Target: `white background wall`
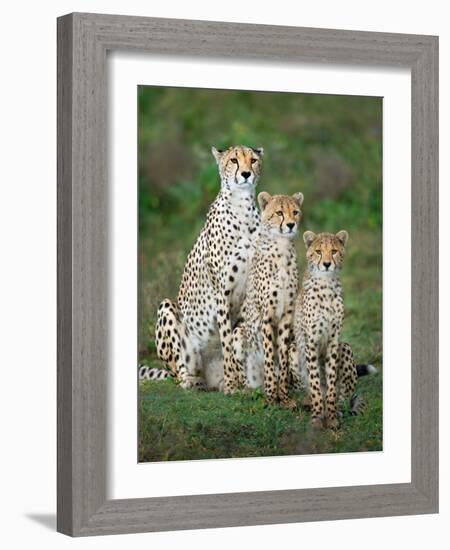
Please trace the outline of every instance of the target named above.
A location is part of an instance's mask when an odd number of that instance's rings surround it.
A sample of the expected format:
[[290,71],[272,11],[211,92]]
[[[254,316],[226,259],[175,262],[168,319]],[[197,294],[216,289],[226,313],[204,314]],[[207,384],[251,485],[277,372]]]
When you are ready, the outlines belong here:
[[[448,523],[450,519],[449,464],[450,442],[448,424],[450,405],[445,389],[450,381],[445,356],[441,363],[441,514],[433,516],[371,519],[308,524],[254,527],[71,540],[54,532],[56,449],[55,393],[56,327],[56,17],[72,11],[82,11],[213,20],[410,33],[436,34],[440,36],[441,154],[441,238],[448,236],[450,224],[446,206],[450,201],[449,176],[450,21],[444,2],[438,0],[399,2],[381,0],[371,3],[354,0],[299,2],[288,0],[246,2],[240,1],[167,0],[160,2],[111,0],[107,3],[96,0],[29,2],[17,0],[5,3],[2,9],[0,111],[1,162],[0,240],[0,359],[2,382],[0,387],[1,433],[0,501],[2,525],[0,539],[5,548],[23,547],[31,543],[47,548],[129,547],[134,548],[151,545],[153,549],[178,547],[201,548],[253,545],[262,549],[287,544],[297,547],[333,548],[387,548],[398,544],[411,549],[427,547],[442,548],[448,544]],[[441,281],[448,281],[449,259],[443,254],[441,266]],[[448,329],[448,316],[441,306],[442,334],[445,343]],[[442,285],[442,302],[449,306],[449,291]]]

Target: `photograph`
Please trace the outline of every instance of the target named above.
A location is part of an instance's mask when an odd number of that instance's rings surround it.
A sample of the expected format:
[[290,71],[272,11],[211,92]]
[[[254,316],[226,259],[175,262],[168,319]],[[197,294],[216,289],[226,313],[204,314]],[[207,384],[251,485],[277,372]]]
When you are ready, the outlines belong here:
[[137,356],[138,402],[138,462],[149,462],[383,451],[383,180],[383,101],[382,97],[146,86],[138,86],[138,345]]
[[241,2],[54,1],[28,4],[20,0],[3,5],[3,111],[2,278],[3,421],[2,540],[5,549],[90,550],[140,549],[147,544],[154,550],[270,549],[291,542],[321,550],[383,550],[398,540],[409,550],[440,550],[449,536],[450,399],[445,399],[450,369],[438,368],[449,326],[450,287],[444,281],[450,259],[438,233],[450,234],[450,158],[449,151],[450,27],[444,2],[409,2],[407,17],[402,5],[381,0],[371,9],[359,1],[297,3],[285,1],[244,6]]

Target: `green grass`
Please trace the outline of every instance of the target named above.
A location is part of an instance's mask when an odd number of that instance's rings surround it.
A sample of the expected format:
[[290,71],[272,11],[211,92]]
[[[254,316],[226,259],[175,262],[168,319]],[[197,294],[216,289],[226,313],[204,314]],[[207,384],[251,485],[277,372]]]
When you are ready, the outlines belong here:
[[153,382],[149,381],[141,383],[139,406],[139,462],[156,461],[287,455],[381,450],[382,419],[381,392],[381,378],[377,375],[361,380],[359,388],[367,402],[371,414],[352,417],[345,413],[340,430],[336,435],[329,431],[315,431],[309,427],[309,414],[303,411],[293,413],[276,406],[266,406],[263,394],[259,391],[243,391],[230,397],[216,392],[203,393],[192,390],[182,390],[173,381]]
[[[261,393],[229,397],[216,393],[198,393],[182,390],[170,382],[140,384],[140,439],[139,456],[141,461],[375,450],[381,449],[382,441],[382,135],[382,99],[369,97],[198,90],[194,89],[139,87],[139,352],[141,361],[153,366],[161,366],[155,355],[154,329],[157,306],[164,297],[175,299],[186,257],[205,220],[207,209],[219,190],[217,170],[209,148],[241,143],[265,148],[263,172],[258,189],[276,193],[304,192],[303,230],[328,231],[348,230],[350,236],[342,278],[345,292],[346,317],[343,338],[353,346],[357,362],[372,362],[381,370],[379,375],[360,379],[357,390],[368,402],[367,413],[360,417],[345,417],[338,438],[326,433],[309,432],[307,413],[293,414],[275,407],[264,408]],[[299,269],[302,273],[305,264],[303,243],[300,236],[297,245]]]

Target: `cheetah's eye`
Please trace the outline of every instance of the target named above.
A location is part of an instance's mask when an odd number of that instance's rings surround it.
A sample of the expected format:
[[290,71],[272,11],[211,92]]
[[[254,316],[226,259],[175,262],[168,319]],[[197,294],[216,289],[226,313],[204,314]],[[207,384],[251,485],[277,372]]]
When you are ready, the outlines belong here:
[[316,254],[321,255],[321,250],[320,249],[316,249],[315,252]]
[[258,159],[254,158],[251,159],[251,164],[252,164],[256,163]]
[[338,252],[336,249],[335,249],[334,249],[331,251],[333,256],[334,255]]
[[233,164],[238,164],[238,160],[235,158],[231,158],[231,162],[235,163]]
[[283,217],[283,212],[281,211],[277,211],[276,214],[281,217],[282,215]]
[[300,211],[296,210],[294,212],[293,210],[293,215],[296,216],[300,213],[298,212]]

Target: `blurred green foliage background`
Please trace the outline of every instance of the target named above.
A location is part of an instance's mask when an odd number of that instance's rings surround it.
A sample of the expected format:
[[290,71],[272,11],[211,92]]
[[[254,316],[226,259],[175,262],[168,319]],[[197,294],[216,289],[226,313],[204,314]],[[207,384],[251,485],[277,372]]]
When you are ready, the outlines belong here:
[[[211,147],[223,148],[236,144],[265,147],[263,171],[257,190],[291,194],[300,190],[304,195],[302,230],[329,231],[348,230],[350,235],[343,275],[346,309],[344,337],[353,345],[358,362],[369,361],[381,366],[382,346],[382,98],[270,92],[231,91],[140,86],[138,90],[139,208],[140,299],[139,348],[141,361],[157,364],[154,342],[154,325],[158,304],[165,296],[175,300],[186,257],[204,223],[207,210],[221,187]],[[304,266],[304,247],[300,234],[297,244],[300,274]],[[373,388],[373,399],[381,400],[381,376]]]

